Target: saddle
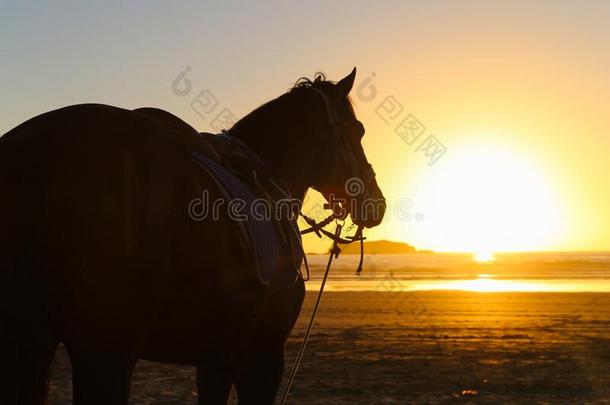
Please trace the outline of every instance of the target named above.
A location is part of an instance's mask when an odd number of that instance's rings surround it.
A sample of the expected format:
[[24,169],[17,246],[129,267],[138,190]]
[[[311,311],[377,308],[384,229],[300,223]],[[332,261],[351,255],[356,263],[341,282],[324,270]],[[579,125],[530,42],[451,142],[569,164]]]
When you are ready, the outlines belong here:
[[238,233],[242,249],[249,257],[257,272],[258,278],[262,285],[278,288],[286,288],[292,286],[301,276],[300,269],[304,254],[302,248],[300,233],[297,224],[298,212],[289,212],[281,208],[279,202],[287,202],[291,200],[288,192],[267,175],[268,171],[263,161],[247,145],[225,133],[217,134],[202,133],[201,135],[215,150],[220,158],[220,163],[210,157],[195,151],[192,156],[202,168],[210,174],[227,201],[241,200],[243,215],[232,219]]
[[[304,256],[299,229],[297,225],[298,211],[292,217],[286,213],[277,213],[278,201],[290,199],[287,189],[283,187],[269,175],[269,171],[265,164],[255,152],[242,142],[226,133],[217,134],[199,133],[187,123],[169,112],[154,108],[139,108],[134,111],[145,115],[184,137],[187,144],[191,146],[193,159],[198,166],[210,176],[226,201],[225,208],[230,200],[240,200],[241,211],[236,218],[231,218],[236,231],[241,249],[251,262],[261,284],[278,288],[286,288],[292,286],[301,276],[300,269]],[[272,209],[262,217],[256,206],[266,204]]]

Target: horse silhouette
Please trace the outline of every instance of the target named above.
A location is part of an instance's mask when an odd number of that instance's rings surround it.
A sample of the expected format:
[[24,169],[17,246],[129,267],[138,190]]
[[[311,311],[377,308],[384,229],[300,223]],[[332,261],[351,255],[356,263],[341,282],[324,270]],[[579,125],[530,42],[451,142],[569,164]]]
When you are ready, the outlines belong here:
[[[329,198],[339,199],[356,224],[369,228],[380,224],[386,205],[361,145],[364,127],[356,118],[348,97],[357,69],[335,84],[318,73],[314,80],[300,79],[290,91],[252,111],[221,136],[230,143],[224,152],[213,144],[220,139],[200,134],[178,118],[162,110],[146,108],[133,111],[100,104],[75,105],[44,113],[23,123],[0,138],[0,369],[0,405],[46,403],[49,365],[58,343],[64,343],[72,365],[74,404],[128,404],[131,374],[137,359],[197,366],[198,403],[226,403],[231,387],[236,387],[240,403],[273,404],[284,368],[284,345],[299,313],[304,296],[304,280],[299,275],[300,258],[286,241],[285,223],[295,226],[295,219],[278,222],[269,217],[260,221],[273,225],[278,268],[294,271],[294,282],[281,284],[270,274],[263,283],[251,250],[260,242],[254,238],[246,245],[234,218],[224,210],[216,217],[193,219],[188,207],[204,190],[212,200],[227,198],[222,181],[212,170],[204,170],[201,161],[234,174],[248,185],[247,170],[230,167],[231,141],[262,161],[259,182],[278,185],[280,191],[301,202],[310,186]],[[356,177],[363,187],[358,193],[346,191],[345,182]],[[262,187],[251,192],[271,201]]]

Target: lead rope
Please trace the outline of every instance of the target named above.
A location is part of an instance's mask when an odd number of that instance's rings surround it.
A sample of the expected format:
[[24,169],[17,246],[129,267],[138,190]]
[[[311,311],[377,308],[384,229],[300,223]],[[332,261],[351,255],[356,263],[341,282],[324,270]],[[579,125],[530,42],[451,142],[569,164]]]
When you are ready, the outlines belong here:
[[309,322],[304,338],[292,368],[289,379],[284,389],[280,404],[284,404],[288,396],[293,383],[301,361],[310,336],[311,332],[317,313],[333,259],[338,257],[341,250],[338,245],[338,239],[341,233],[342,225],[338,223],[337,224],[334,234],[336,237],[333,242],[333,246],[330,252],[325,272],[321,283],[319,292]]

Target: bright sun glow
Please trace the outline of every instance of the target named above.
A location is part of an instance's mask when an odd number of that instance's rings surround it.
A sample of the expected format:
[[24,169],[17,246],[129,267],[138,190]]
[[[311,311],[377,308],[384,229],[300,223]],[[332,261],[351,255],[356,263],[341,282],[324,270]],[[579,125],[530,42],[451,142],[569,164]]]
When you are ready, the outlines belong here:
[[488,251],[481,251],[473,254],[473,256],[474,260],[480,263],[487,263],[491,262],[495,260],[494,254],[492,252]]
[[512,145],[489,144],[471,144],[449,152],[443,164],[443,170],[429,175],[425,174],[419,184],[415,188],[419,193],[413,198],[426,214],[420,228],[424,243],[438,250],[475,252],[474,259],[479,262],[493,261],[493,251],[519,251],[551,249],[563,233],[563,211],[561,199],[557,197],[554,185],[543,169],[544,165],[525,151],[517,151]]

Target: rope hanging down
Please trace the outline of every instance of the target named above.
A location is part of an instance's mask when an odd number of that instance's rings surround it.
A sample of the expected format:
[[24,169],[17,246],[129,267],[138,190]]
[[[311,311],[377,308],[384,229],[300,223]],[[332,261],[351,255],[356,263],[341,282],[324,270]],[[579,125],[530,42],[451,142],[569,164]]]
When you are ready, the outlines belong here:
[[303,340],[296,357],[283,393],[280,404],[284,404],[287,398],[295,378],[307,345],[316,317],[321,299],[330,270],[333,260],[338,257],[341,251],[339,244],[348,244],[356,241],[360,241],[360,259],[357,271],[358,276],[361,273],[363,261],[363,244],[364,238],[362,234],[363,227],[360,225],[354,235],[345,239],[341,238],[342,224],[337,221],[335,232],[331,233],[322,228],[332,222],[335,218],[334,214],[319,223],[313,219],[306,216],[301,213],[301,215],[310,227],[300,233],[305,234],[313,232],[320,237],[324,235],[328,236],[333,242],[333,246],[330,251],[327,264],[320,287]]

